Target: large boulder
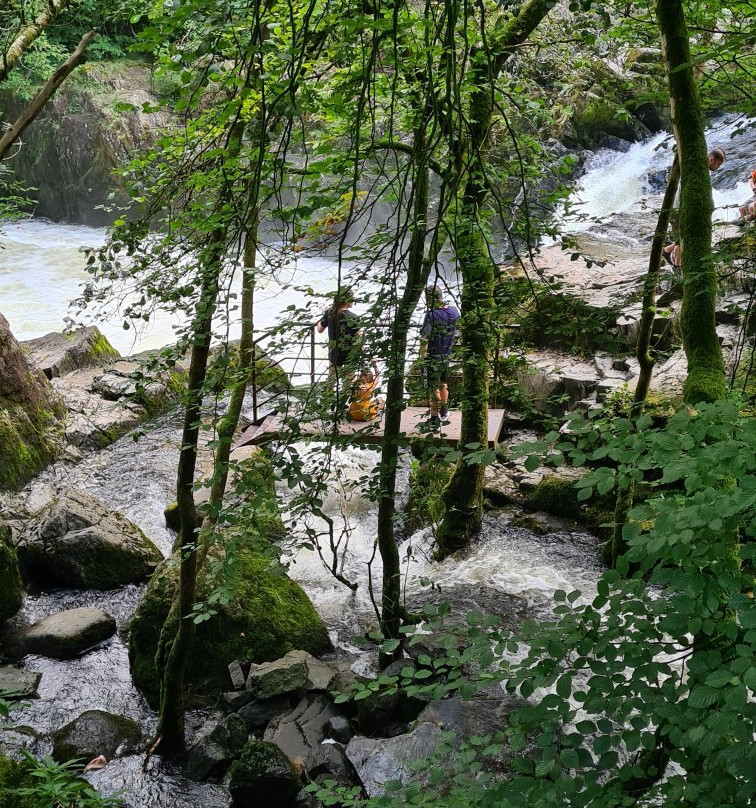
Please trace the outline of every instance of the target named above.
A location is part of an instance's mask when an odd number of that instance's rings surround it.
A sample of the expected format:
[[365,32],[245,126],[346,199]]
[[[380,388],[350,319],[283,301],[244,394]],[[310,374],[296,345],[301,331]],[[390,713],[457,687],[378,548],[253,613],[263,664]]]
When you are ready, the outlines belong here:
[[301,784],[294,767],[282,750],[273,744],[264,741],[252,740],[247,743],[237,760],[231,766],[229,787],[232,797],[232,808],[292,808],[301,788]]
[[60,612],[45,618],[31,626],[15,630],[4,638],[4,651],[12,657],[19,658],[27,654],[35,654],[60,659],[68,659],[73,658],[99,645],[113,635],[116,630],[115,619],[98,609],[83,607]]
[[[316,655],[331,648],[327,631],[301,587],[286,576],[271,569],[269,558],[247,548],[237,549],[235,593],[228,603],[218,603],[210,618],[198,624],[187,667],[188,683],[195,693],[210,694],[225,690],[229,663],[243,658],[259,663],[275,660],[294,649],[302,649]],[[169,613],[177,589],[178,556],[174,555],[159,566],[152,578],[131,624],[129,654],[133,681],[153,705],[158,700],[163,660],[161,632],[172,637],[176,627],[176,616]],[[206,564],[199,576],[198,599],[209,596],[213,584],[208,575]]]
[[120,356],[96,326],[91,326],[66,334],[54,332],[22,343],[28,352],[29,359],[33,365],[43,371],[48,379],[59,377],[78,369],[101,365]]
[[100,755],[104,755],[108,761],[114,757],[138,751],[141,738],[141,731],[137,722],[124,716],[116,715],[100,710],[91,710],[85,712],[53,733],[52,738],[53,745],[52,756],[58,763],[77,759],[90,760]]
[[29,671],[12,665],[0,665],[0,693],[7,699],[14,699],[35,698],[37,695],[37,690],[41,677],[41,673]]
[[14,615],[21,607],[23,596],[23,588],[15,551],[10,540],[10,527],[0,520],[0,622]]
[[16,341],[4,316],[0,313],[0,490],[20,488],[55,458],[62,444],[61,440],[65,407],[43,373],[31,366],[21,345]]
[[42,585],[64,585],[82,588],[108,589],[143,580],[152,573],[163,555],[139,528],[117,512],[110,511],[86,492],[71,489],[63,493],[28,523],[21,534],[17,548],[18,558],[25,575]]
[[246,723],[234,713],[217,722],[210,720],[201,728],[195,737],[193,744],[186,754],[183,763],[183,769],[186,776],[195,781],[202,781],[212,777],[221,777],[232,762],[240,753],[248,739]]

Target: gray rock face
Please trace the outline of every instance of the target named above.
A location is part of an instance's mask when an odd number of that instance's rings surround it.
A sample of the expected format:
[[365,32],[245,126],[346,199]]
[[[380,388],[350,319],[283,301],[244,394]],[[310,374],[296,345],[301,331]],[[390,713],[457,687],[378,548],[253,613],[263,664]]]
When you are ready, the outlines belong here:
[[503,693],[501,697],[483,698],[468,700],[453,698],[432,702],[423,711],[418,718],[418,722],[427,722],[436,724],[445,730],[454,731],[459,738],[468,738],[474,735],[491,735],[506,728],[508,716],[513,710],[528,705],[525,700],[514,697],[507,697]]
[[11,543],[10,528],[4,522],[0,521],[0,622],[13,616],[21,608],[23,597],[23,590],[16,553]]
[[190,779],[201,781],[209,778],[222,776],[236,756],[238,756],[248,739],[247,727],[240,718],[233,714],[216,723],[210,722],[200,729],[196,741],[187,753],[184,763],[184,772]]
[[76,608],[50,616],[27,628],[20,629],[7,635],[5,639],[5,650],[10,656],[18,658],[31,653],[59,659],[67,659],[72,658],[98,645],[113,635],[116,630],[116,623],[112,617],[97,609],[87,608]]
[[338,712],[330,700],[322,694],[308,694],[302,699],[293,712],[273,720],[268,727],[264,735],[265,740],[276,744],[287,756],[290,760],[301,759],[310,779],[327,774],[343,782],[353,782],[355,777],[354,771],[345,754],[343,744],[332,741],[326,741],[331,722],[339,717]]
[[426,759],[433,755],[441,739],[442,729],[437,724],[425,722],[419,725],[409,733],[391,738],[381,738],[373,739],[357,736],[350,741],[346,749],[346,755],[353,765],[368,795],[375,796],[384,793],[386,781],[395,780],[405,783],[411,779],[413,762]]
[[255,732],[265,728],[274,717],[288,711],[291,705],[287,696],[281,695],[265,699],[256,699],[242,706],[236,711],[236,715],[242,719],[250,732]]
[[119,353],[112,347],[96,326],[91,326],[79,330],[72,334],[51,333],[22,343],[28,352],[30,362],[45,373],[48,379],[62,376],[75,370],[93,366],[99,366],[109,360],[119,357]]
[[293,765],[282,751],[276,745],[263,741],[249,741],[231,767],[229,789],[232,796],[232,808],[293,808],[301,785]]
[[88,494],[75,490],[69,490],[56,499],[28,523],[20,537],[17,549],[20,564],[26,575],[41,584],[60,584],[82,588],[108,589],[142,580],[150,575],[162,557],[156,546],[134,525],[119,513],[110,511]]
[[24,670],[10,665],[0,665],[0,691],[6,699],[17,698],[30,698],[36,696],[38,684],[41,678],[41,674]]
[[253,666],[246,682],[247,688],[255,693],[256,697],[261,699],[298,690],[328,690],[335,681],[337,673],[335,669],[326,663],[320,661],[305,651],[296,650],[288,653],[283,657],[272,662]]
[[53,744],[52,757],[59,762],[63,762],[75,759],[91,760],[99,755],[104,755],[107,760],[137,751],[141,740],[141,731],[139,725],[131,719],[99,710],[91,710],[84,713],[55,732],[52,737]]

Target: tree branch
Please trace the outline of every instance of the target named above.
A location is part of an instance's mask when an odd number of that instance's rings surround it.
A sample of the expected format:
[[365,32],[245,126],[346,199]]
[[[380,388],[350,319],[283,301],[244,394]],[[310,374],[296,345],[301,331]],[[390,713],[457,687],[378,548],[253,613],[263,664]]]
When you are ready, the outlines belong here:
[[29,124],[31,124],[42,110],[47,102],[76,67],[86,61],[85,50],[87,46],[96,35],[94,31],[90,31],[84,35],[76,48],[62,65],[55,72],[42,87],[35,97],[27,106],[9,129],[5,133],[0,141],[0,161],[4,158],[11,146],[20,136]]
[[71,0],[49,0],[45,8],[33,23],[23,28],[5,52],[0,65],[0,83],[6,78],[9,72],[48,25],[70,4]]

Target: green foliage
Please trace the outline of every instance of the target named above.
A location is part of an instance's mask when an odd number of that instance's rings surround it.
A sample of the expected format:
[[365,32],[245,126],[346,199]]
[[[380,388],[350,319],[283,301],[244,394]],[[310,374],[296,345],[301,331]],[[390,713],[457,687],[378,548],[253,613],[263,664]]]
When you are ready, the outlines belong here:
[[26,763],[24,774],[25,785],[18,787],[17,792],[21,798],[25,798],[26,802],[19,803],[19,807],[40,808],[107,808],[117,808],[124,805],[119,793],[106,797],[101,796],[93,786],[76,774],[81,769],[81,762],[73,761],[58,763],[51,758],[46,756],[39,760],[24,752]]
[[[753,564],[756,533],[756,421],[741,417],[733,403],[723,403],[678,411],[663,427],[616,425],[611,438],[601,438],[601,460],[631,453],[632,466],[642,472],[650,492],[646,501],[632,509],[624,534],[630,550],[619,566],[637,570],[629,580],[613,569],[601,576],[595,593],[556,591],[553,623],[529,623],[514,637],[471,614],[463,644],[458,631],[448,639],[448,653],[439,660],[425,659],[423,667],[357,687],[353,694],[401,688],[437,698],[450,691],[468,692],[497,680],[531,702],[512,713],[505,740],[514,757],[514,776],[481,781],[473,778],[435,798],[436,808],[468,805],[489,807],[540,805],[618,808],[638,800],[703,808],[750,805],[756,792],[756,711],[750,696],[756,684],[756,604],[753,598]],[[414,785],[379,798],[346,803],[363,806],[423,805]],[[608,480],[617,480],[616,466],[601,466],[588,472],[584,489],[611,490]]]

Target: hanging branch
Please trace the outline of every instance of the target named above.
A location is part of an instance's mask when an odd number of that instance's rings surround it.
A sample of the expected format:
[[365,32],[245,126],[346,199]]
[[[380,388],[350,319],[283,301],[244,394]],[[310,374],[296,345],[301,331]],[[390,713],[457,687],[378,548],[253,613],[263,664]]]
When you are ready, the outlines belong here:
[[0,82],[4,81],[10,71],[21,58],[26,50],[30,47],[48,25],[70,4],[70,0],[49,0],[45,8],[34,22],[22,29],[5,52],[0,63]]
[[10,148],[23,132],[36,118],[49,100],[75,68],[86,61],[85,49],[96,35],[95,31],[89,31],[82,38],[76,48],[66,60],[45,83],[35,97],[26,107],[0,140],[0,160],[4,159]]

